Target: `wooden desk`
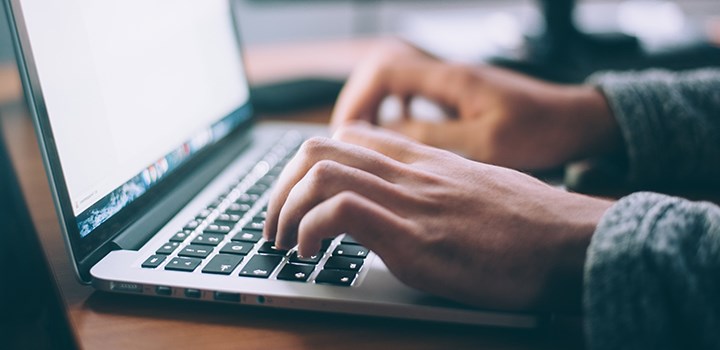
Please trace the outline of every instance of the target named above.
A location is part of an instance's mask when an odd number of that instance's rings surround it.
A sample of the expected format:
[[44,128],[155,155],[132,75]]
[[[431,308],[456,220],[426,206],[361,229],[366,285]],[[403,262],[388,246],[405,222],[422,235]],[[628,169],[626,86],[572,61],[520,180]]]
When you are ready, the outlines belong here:
[[[576,338],[564,332],[557,338],[553,332],[526,331],[472,327],[375,318],[211,304],[197,302],[112,294],[94,291],[91,287],[80,285],[75,278],[62,239],[32,126],[24,112],[4,116],[6,134],[35,223],[53,267],[68,306],[74,326],[83,346],[88,349],[154,349],[158,348],[243,349],[386,349],[536,349],[548,347],[557,348],[555,342],[559,339]],[[279,72],[265,67],[271,64],[282,64],[289,55],[293,57],[297,70],[286,69],[298,75],[303,69],[309,72],[319,67],[315,53],[300,46],[290,46],[284,52],[282,48],[266,48],[249,51],[248,58],[252,79],[271,80],[273,74],[261,72]],[[358,56],[354,54],[334,56],[327,51],[335,47],[342,52],[360,52],[371,47],[370,41],[358,41],[357,46],[341,43],[336,45],[325,43],[324,59],[341,58],[334,66],[337,70],[332,74],[346,74]],[[326,119],[329,108],[304,113],[306,117]],[[311,60],[302,62],[301,56]]]

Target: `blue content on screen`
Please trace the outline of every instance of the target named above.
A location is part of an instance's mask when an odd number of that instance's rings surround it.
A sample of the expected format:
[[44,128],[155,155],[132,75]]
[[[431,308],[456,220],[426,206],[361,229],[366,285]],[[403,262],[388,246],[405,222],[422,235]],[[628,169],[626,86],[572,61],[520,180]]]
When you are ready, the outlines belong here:
[[164,157],[150,165],[126,182],[112,191],[76,217],[78,227],[81,237],[85,237],[128,205],[145,193],[162,179],[183,164],[192,156],[202,149],[217,142],[226,136],[239,125],[251,116],[251,105],[245,105],[205,130],[201,132]]

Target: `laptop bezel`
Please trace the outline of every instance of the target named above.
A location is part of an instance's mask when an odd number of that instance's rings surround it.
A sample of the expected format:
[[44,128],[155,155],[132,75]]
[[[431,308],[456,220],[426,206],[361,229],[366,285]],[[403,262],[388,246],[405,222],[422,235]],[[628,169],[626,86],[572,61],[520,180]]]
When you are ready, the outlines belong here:
[[[6,10],[18,67],[28,107],[34,123],[37,137],[61,228],[77,277],[82,283],[89,284],[92,279],[89,272],[90,268],[112,250],[119,248],[111,243],[114,239],[151,209],[158,204],[159,200],[191,176],[206,163],[220,154],[233,139],[244,136],[257,117],[253,109],[251,94],[245,105],[239,107],[234,112],[242,108],[248,108],[249,117],[222,139],[199,152],[141,196],[85,237],[81,237],[66,185],[37,71],[20,0],[3,0]],[[236,5],[233,1],[227,0],[230,5],[230,16],[235,28],[235,41],[240,59],[245,62],[239,30]],[[166,221],[170,219],[173,213],[168,213]]]

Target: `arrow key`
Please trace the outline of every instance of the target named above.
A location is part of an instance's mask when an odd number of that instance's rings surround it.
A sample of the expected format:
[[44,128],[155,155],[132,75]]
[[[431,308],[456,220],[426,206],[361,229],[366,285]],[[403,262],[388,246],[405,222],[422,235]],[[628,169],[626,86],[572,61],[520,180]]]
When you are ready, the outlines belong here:
[[249,261],[241,270],[239,275],[247,277],[268,278],[272,273],[279,263],[283,260],[283,256],[273,255],[254,255]]
[[166,270],[173,270],[178,271],[191,272],[195,270],[199,266],[202,261],[201,259],[191,258],[173,258],[165,267]]
[[277,279],[281,280],[285,280],[303,282],[307,281],[316,266],[308,265],[290,264],[286,264],[282,269],[277,276]]

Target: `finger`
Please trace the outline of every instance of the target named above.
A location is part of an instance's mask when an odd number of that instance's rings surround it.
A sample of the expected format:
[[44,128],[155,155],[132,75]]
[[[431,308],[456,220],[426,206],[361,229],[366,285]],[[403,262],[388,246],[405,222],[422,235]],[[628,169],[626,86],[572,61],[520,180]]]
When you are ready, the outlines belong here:
[[382,66],[371,63],[357,68],[350,77],[341,91],[339,95],[332,114],[331,121],[331,128],[335,128],[349,121],[357,120],[361,120],[373,123],[377,123],[377,112],[382,101],[387,94],[382,70]]
[[356,122],[344,126],[338,129],[333,135],[333,139],[366,148],[382,154],[401,163],[411,164],[423,156],[424,147],[417,142],[399,133],[380,127],[374,126],[364,122]]
[[414,140],[430,146],[458,151],[468,152],[470,147],[468,143],[470,139],[481,137],[481,135],[472,135],[470,130],[475,130],[472,125],[472,121],[453,120],[441,122],[432,122],[412,120],[406,120],[387,125],[386,128],[404,135]]
[[380,103],[387,95],[410,96],[420,95],[448,106],[456,106],[463,80],[452,78],[456,76],[461,76],[459,69],[428,58],[410,60],[410,63],[405,60],[369,64],[358,69],[351,77],[339,97],[333,112],[332,127],[336,128],[345,123],[355,120],[363,120],[373,123],[377,123],[377,114]]
[[400,172],[398,170],[401,165],[398,161],[372,150],[358,146],[329,139],[313,138],[304,143],[296,155],[286,166],[279,178],[270,197],[266,222],[264,230],[264,238],[271,240],[275,238],[280,210],[284,204],[292,188],[303,178],[313,165],[322,160],[330,160],[377,175],[393,183]]
[[398,199],[406,197],[396,186],[375,175],[332,161],[324,160],[315,164],[302,180],[291,190],[280,212],[276,237],[276,246],[288,249],[296,244],[298,226],[305,214],[318,204],[340,193],[347,191],[357,192],[374,201],[382,201],[385,206],[394,207],[393,203],[397,203]]
[[411,224],[391,211],[376,203],[354,192],[348,192],[340,193],[316,206],[305,215],[301,221],[298,228],[299,242],[298,251],[300,255],[311,256],[317,253],[323,238],[332,237],[344,233],[352,235],[357,241],[384,258],[391,258],[398,245],[402,244],[402,237],[412,233]]

